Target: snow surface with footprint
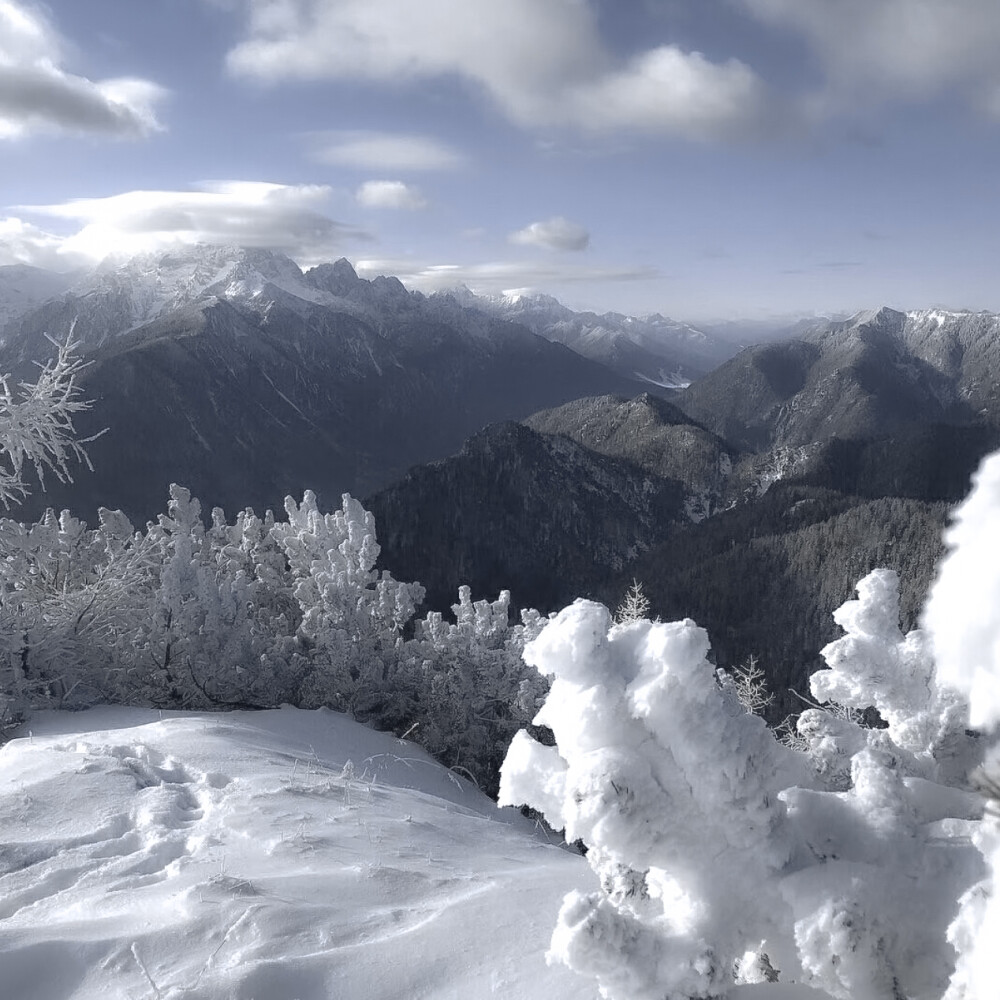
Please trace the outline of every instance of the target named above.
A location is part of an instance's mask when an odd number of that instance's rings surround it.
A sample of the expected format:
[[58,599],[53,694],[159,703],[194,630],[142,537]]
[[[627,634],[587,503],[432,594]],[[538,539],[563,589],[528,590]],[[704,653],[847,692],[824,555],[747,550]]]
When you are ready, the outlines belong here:
[[411,744],[367,729],[334,712],[285,709],[254,713],[191,714],[104,707],[81,713],[43,713],[0,751],[0,995],[5,1000],[322,1000],[329,998],[531,998],[591,1000],[595,988],[561,966],[547,966],[545,954],[564,893],[593,886],[586,860],[558,845],[513,810],[499,810],[493,802]]

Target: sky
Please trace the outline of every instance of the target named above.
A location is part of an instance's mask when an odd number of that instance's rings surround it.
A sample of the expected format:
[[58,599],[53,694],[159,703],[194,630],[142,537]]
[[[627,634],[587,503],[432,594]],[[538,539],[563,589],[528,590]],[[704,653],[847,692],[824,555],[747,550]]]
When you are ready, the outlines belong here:
[[552,294],[574,308],[708,320],[839,313],[874,307],[1000,309],[1000,59],[1000,5],[994,0],[49,0],[0,0],[0,265],[20,262],[67,270],[122,254],[202,241],[280,248],[305,267],[346,255],[364,277],[390,273],[423,292],[464,284],[481,293],[528,289]]

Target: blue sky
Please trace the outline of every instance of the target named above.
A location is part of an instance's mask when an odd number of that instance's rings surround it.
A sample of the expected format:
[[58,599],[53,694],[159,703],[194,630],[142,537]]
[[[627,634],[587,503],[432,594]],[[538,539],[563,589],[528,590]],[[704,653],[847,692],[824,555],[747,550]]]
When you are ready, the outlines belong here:
[[874,306],[1000,309],[1000,59],[1000,5],[994,0],[140,0],[0,0],[0,263],[26,262],[65,269],[117,253],[202,241],[275,246],[305,265],[346,255],[365,276],[388,272],[425,291],[463,282],[481,293],[528,287],[553,294],[574,307],[703,319],[849,311]]

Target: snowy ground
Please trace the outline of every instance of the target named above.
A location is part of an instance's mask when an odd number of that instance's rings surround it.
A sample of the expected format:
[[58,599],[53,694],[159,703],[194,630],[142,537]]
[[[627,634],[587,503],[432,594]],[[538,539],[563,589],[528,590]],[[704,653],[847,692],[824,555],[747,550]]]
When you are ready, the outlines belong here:
[[259,713],[193,714],[105,708],[77,714],[49,713],[33,718],[30,732],[0,749],[0,996],[7,1000],[326,1000],[333,998],[531,998],[592,1000],[594,988],[562,967],[548,968],[543,958],[564,892],[594,887],[585,860],[553,844],[516,813],[498,810],[491,801],[408,743],[368,730],[335,713],[285,709]]

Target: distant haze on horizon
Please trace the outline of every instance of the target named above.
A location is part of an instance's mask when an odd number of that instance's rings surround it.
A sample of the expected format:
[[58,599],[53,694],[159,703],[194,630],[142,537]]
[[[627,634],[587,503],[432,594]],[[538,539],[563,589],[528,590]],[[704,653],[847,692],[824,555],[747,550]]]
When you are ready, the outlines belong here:
[[1000,5],[990,0],[464,0],[109,0],[0,0],[0,265],[20,262],[64,270],[121,254],[202,242],[274,247],[306,265],[346,256],[364,277],[390,273],[423,292],[465,284],[480,294],[521,288],[553,295],[573,309],[664,315],[697,321],[842,315],[873,307],[1000,310],[995,277],[1000,255]]

